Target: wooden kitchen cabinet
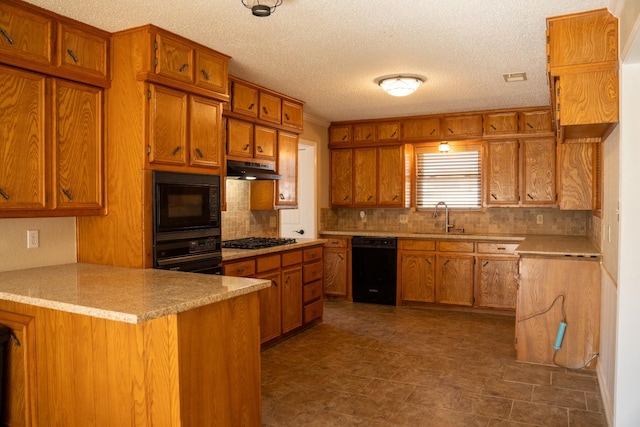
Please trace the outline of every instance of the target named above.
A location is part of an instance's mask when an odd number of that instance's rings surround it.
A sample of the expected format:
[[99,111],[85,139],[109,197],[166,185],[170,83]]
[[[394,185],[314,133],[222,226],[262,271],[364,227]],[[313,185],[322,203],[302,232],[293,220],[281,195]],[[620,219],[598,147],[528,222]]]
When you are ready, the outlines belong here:
[[340,125],[338,126],[331,126],[329,129],[329,144],[337,144],[352,143],[352,125]]
[[278,133],[276,129],[258,125],[254,125],[254,139],[253,137],[254,150],[253,157],[257,159],[262,159],[272,161],[276,160]]
[[440,118],[433,117],[431,118],[424,118],[408,119],[403,122],[402,127],[402,141],[420,141],[431,140],[440,136],[441,132]]
[[540,134],[542,133],[549,134],[553,132],[551,113],[551,109],[546,109],[544,110],[519,112],[519,132],[523,134]]
[[108,79],[108,39],[102,31],[96,32],[74,26],[67,23],[58,23],[57,63],[58,67],[69,70],[70,72],[100,79]]
[[[46,117],[45,76],[9,67],[0,66],[0,91],[3,95],[3,101],[0,105],[0,152],[12,154],[8,156],[3,154],[0,166],[0,216],[11,216],[13,212],[36,210],[42,210],[47,206],[45,182],[46,160]],[[30,120],[22,119],[30,116]]]
[[192,45],[183,41],[178,38],[164,32],[158,31],[155,37],[155,44],[156,60],[155,71],[157,74],[188,83],[193,83],[194,75],[193,71],[194,69],[194,49]]
[[353,150],[349,149],[331,149],[331,206],[350,206],[353,202],[353,188],[352,184],[353,168],[352,160],[353,158]]
[[[254,154],[254,126],[252,123],[228,117],[226,135],[227,155],[229,158],[238,157],[249,159],[253,158]],[[264,139],[262,143],[264,144]]]
[[394,121],[392,122],[384,122],[376,123],[376,140],[380,142],[396,142],[400,140],[400,121]]
[[484,136],[506,135],[518,133],[518,113],[514,111],[507,112],[501,112],[489,113],[484,115]]
[[554,138],[539,138],[537,139],[528,139],[522,140],[522,174],[521,199],[523,205],[552,205],[556,203],[556,188],[555,184],[556,168],[556,143]]
[[272,94],[260,90],[259,95],[259,106],[260,106],[258,115],[259,119],[277,124],[281,124],[281,115],[282,111],[281,98]]
[[236,81],[232,81],[232,90],[231,111],[256,118],[258,109],[258,89],[241,83]]
[[447,139],[465,137],[481,137],[483,133],[483,119],[481,114],[474,115],[447,116],[442,119],[442,137]]
[[287,333],[303,325],[303,293],[302,270],[300,266],[283,269],[282,274],[282,334]]
[[[354,205],[363,206],[369,205],[374,206],[377,204],[377,150],[374,146],[369,148],[358,148],[353,150],[353,177]],[[344,173],[343,171],[338,173]]]
[[36,378],[37,374],[36,370],[35,345],[36,340],[35,333],[35,322],[34,317],[26,315],[0,310],[0,324],[8,328],[13,336],[5,345],[5,350],[3,354],[3,365],[2,416],[0,420],[3,425],[20,426],[30,426],[38,424],[37,417]]
[[475,296],[475,307],[515,310],[516,305],[519,264],[519,257],[513,254],[519,243],[501,242],[481,242],[476,244],[478,254],[476,264],[477,273],[476,274],[477,280]]
[[53,209],[93,211],[98,215],[103,205],[103,98],[103,89],[53,78],[52,84],[54,115],[52,122],[54,167],[52,187],[53,191]]
[[435,242],[431,240],[417,240],[399,239],[398,244],[398,267],[397,280],[400,291],[400,299],[403,303],[410,302],[414,302],[435,303],[436,274],[436,265]]
[[195,84],[202,88],[223,94],[228,94],[228,73],[227,69],[228,59],[226,56],[216,53],[199,49],[195,49]]
[[43,64],[52,64],[52,39],[53,19],[45,14],[37,12],[11,2],[3,1],[0,5],[0,28],[4,29],[0,37],[0,53],[27,61]]
[[189,99],[189,157],[191,166],[215,168],[219,170],[223,167],[223,146],[221,141],[222,109],[220,102],[213,99],[192,95]]
[[271,281],[272,285],[268,288],[260,290],[258,293],[260,304],[260,340],[261,344],[281,336],[282,332],[282,315],[281,292],[282,287],[281,280],[281,274],[279,268],[276,272],[260,274],[256,277]]
[[324,270],[323,249],[322,245],[303,249],[303,264],[302,268],[303,276],[303,323],[307,325],[317,320],[321,320],[323,315],[323,276]]
[[598,142],[582,142],[579,140],[573,141],[565,140],[565,142],[558,145],[558,162],[559,166],[558,177],[559,208],[563,210],[591,210],[593,207],[593,185],[594,181],[593,177],[594,155]]
[[474,304],[474,243],[462,241],[437,241],[437,248],[438,251],[436,269],[436,302],[442,304],[449,304],[471,306]]
[[282,177],[280,180],[275,181],[276,187],[276,206],[280,208],[296,208],[298,203],[297,200],[297,182],[298,174],[297,170],[298,158],[298,136],[295,134],[278,131],[278,138],[276,170]]
[[282,99],[282,124],[299,130],[303,130],[303,108],[302,104],[290,101],[286,99]]
[[160,164],[179,166],[186,166],[187,150],[187,109],[188,93],[153,84],[149,84],[149,127],[148,150],[148,160],[151,165]]
[[518,140],[501,140],[497,141],[488,141],[485,146],[487,158],[485,180],[486,185],[485,202],[487,206],[498,205],[518,205],[519,201],[519,152],[520,148]]
[[327,236],[321,236],[327,240],[324,247],[324,294],[337,297],[344,297],[351,300],[351,261],[350,238],[342,238]]
[[392,207],[403,207],[405,203],[404,197],[405,193],[405,158],[403,146],[388,146],[377,148],[378,154],[378,161],[376,174],[377,178],[378,192],[377,203],[379,206]]
[[376,141],[376,127],[375,123],[369,122],[370,123],[357,124],[353,125],[353,143],[371,143]]

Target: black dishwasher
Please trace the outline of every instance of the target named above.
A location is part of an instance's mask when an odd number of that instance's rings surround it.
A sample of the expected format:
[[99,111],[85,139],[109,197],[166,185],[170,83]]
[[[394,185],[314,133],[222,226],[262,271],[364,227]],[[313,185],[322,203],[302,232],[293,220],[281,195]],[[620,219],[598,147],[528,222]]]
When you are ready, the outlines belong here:
[[393,237],[376,237],[354,236],[352,240],[352,290],[354,302],[360,302],[392,305],[396,305],[396,272],[397,238]]

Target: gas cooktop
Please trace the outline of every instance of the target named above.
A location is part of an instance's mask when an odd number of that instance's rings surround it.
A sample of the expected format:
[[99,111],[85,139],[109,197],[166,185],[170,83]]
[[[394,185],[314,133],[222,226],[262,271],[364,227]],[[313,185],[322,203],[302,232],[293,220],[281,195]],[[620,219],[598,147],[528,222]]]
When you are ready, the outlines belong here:
[[222,243],[222,248],[247,249],[259,249],[296,243],[295,238],[277,238],[255,237],[249,237],[251,238],[246,238],[224,241]]

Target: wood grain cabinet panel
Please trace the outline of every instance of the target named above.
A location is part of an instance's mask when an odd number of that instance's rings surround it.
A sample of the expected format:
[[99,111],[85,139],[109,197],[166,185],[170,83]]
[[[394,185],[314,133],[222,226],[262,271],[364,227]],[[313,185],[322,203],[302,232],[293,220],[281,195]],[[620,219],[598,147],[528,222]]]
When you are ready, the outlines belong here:
[[381,206],[396,207],[404,207],[405,183],[405,176],[404,171],[405,165],[404,150],[404,146],[391,146],[387,147],[378,147],[378,163],[376,172],[378,189],[377,194],[377,204]]
[[439,254],[437,257],[437,276],[436,301],[441,304],[447,304],[469,306],[474,305],[474,257],[470,255],[445,255]]
[[402,122],[402,141],[414,141],[431,140],[440,136],[441,132],[440,119],[436,117],[432,118],[407,119]]
[[484,134],[487,136],[511,134],[516,134],[518,131],[518,112],[497,112],[484,115]]
[[220,102],[213,99],[192,95],[189,98],[189,153],[190,165],[203,167],[218,168],[222,167],[222,145],[221,141],[222,111],[222,107]]
[[331,126],[329,130],[329,143],[333,144],[352,143],[352,125],[341,125],[339,126]]
[[486,174],[485,178],[486,186],[485,202],[487,206],[496,205],[517,205],[519,202],[519,144],[517,140],[491,141],[486,143],[486,155],[488,159],[486,169]]
[[105,35],[87,31],[65,23],[58,25],[58,47],[57,58],[58,66],[76,72],[105,79],[108,77],[108,39]]
[[283,269],[282,274],[282,334],[286,333],[295,329],[303,324],[303,316],[302,267],[295,267],[293,268]]
[[519,257],[478,256],[477,261],[477,287],[475,301],[476,307],[482,307],[515,310],[516,306],[518,275],[518,269]]
[[279,180],[275,181],[276,189],[275,198],[276,196],[276,207],[281,208],[296,208],[297,204],[298,187],[297,183],[298,179],[297,169],[298,159],[298,135],[284,132],[278,132],[276,171],[283,177]]
[[397,120],[393,122],[386,122],[376,123],[376,141],[399,141],[400,137],[400,124]]
[[303,127],[303,107],[301,104],[295,103],[285,99],[282,99],[282,125],[289,126],[301,130]]
[[519,132],[525,134],[548,133],[552,132],[553,128],[552,129],[551,110],[542,110],[540,111],[527,111],[519,113]]
[[252,158],[254,151],[254,125],[251,123],[231,118],[227,118],[227,155],[231,156],[247,158]]
[[436,256],[434,252],[400,250],[399,254],[398,285],[401,289],[401,300],[404,302],[424,302],[431,303],[435,302],[436,266]]
[[362,124],[357,124],[353,125],[353,143],[367,143],[376,141],[376,127],[374,123],[364,123]]
[[281,114],[282,110],[281,99],[280,97],[261,91],[259,93],[259,110],[258,117],[262,120],[279,124],[281,123]]
[[566,142],[558,146],[559,164],[558,178],[559,196],[559,205],[560,209],[569,210],[591,210],[593,198],[593,166],[594,148],[597,148],[595,143],[572,143]]
[[[350,252],[347,247],[333,247],[325,246],[324,253],[324,294],[339,297],[349,297],[349,286]],[[335,239],[345,241],[348,239]]]
[[353,177],[354,199],[354,204],[359,205],[377,205],[377,149],[373,147],[371,148],[358,148],[353,150]]
[[253,117],[257,117],[258,105],[258,89],[243,84],[235,81],[232,81],[232,97],[231,108],[233,112]]
[[331,206],[347,206],[353,204],[352,193],[353,189],[352,185],[353,167],[352,163],[353,155],[353,150],[349,149],[335,149],[331,151]]
[[556,189],[555,185],[556,169],[556,143],[554,138],[547,138],[545,139],[528,139],[522,140],[523,148],[522,194],[521,199],[523,205],[551,205],[556,203]]
[[10,216],[12,211],[25,210],[41,210],[47,206],[46,198],[45,181],[46,161],[45,157],[46,149],[45,76],[8,67],[0,66],[0,92],[2,96],[0,103],[0,153],[4,153],[0,157],[0,216]]
[[228,92],[228,58],[221,54],[211,51],[206,52],[200,49],[195,49],[195,84],[200,87],[226,95]]
[[155,72],[160,75],[165,76],[180,81],[188,83],[193,83],[194,52],[193,47],[175,37],[163,32],[157,32],[155,40],[156,45],[155,53],[156,57]]
[[56,79],[53,83],[54,110],[53,133],[55,174],[53,175],[54,209],[92,209],[98,211],[103,205],[103,160],[102,156],[103,140],[102,115],[103,89]]
[[149,136],[148,145],[149,163],[173,165],[181,166],[186,164],[187,152],[187,101],[188,95],[184,92],[153,84],[149,84],[150,93],[149,108]]
[[449,139],[459,137],[469,137],[474,136],[481,137],[483,133],[483,120],[482,115],[477,115],[449,116],[442,118],[442,137]]
[[278,133],[276,129],[258,125],[254,125],[254,150],[253,157],[273,161],[276,159],[277,142],[278,138]]
[[41,64],[52,64],[52,33],[53,25],[52,18],[13,5],[3,1],[0,5],[0,55],[6,55]]
[[258,293],[260,304],[260,340],[261,344],[271,340],[280,336],[282,332],[282,327],[281,282],[281,274],[278,266],[278,270],[272,273],[259,275],[258,278],[272,281],[270,288],[261,289]]

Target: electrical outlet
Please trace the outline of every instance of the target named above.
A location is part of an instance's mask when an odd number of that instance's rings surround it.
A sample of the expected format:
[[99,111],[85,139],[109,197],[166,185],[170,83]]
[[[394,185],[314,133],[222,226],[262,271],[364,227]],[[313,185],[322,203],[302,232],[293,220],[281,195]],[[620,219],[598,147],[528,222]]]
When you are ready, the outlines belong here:
[[408,215],[402,214],[398,217],[400,225],[401,224],[407,224],[408,222]]
[[536,217],[536,223],[540,225],[541,224],[543,224],[543,216],[542,214],[538,214]]
[[39,246],[39,230],[27,230],[27,248],[29,249],[34,248],[38,248]]

